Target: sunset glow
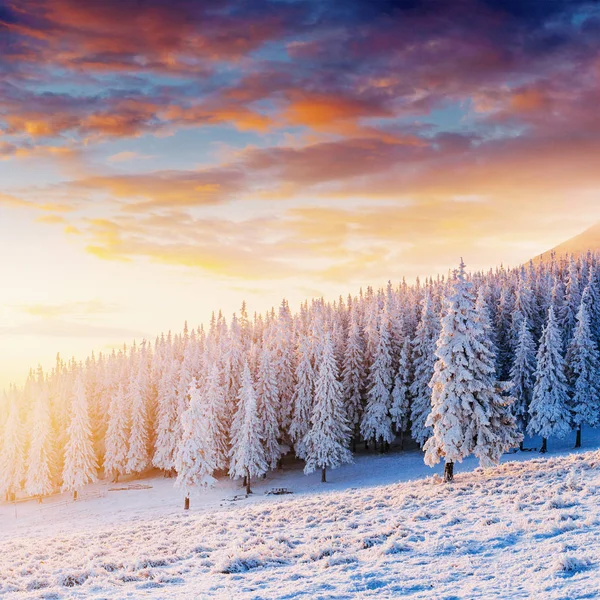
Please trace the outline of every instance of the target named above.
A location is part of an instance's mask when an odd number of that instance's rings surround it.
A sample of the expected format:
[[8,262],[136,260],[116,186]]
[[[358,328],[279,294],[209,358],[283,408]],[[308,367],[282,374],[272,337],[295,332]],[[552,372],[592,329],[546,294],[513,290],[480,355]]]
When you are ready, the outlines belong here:
[[56,352],[79,359],[166,331],[207,322],[215,309],[230,317],[245,298],[250,312],[264,312],[286,296],[294,310],[304,298],[354,293],[363,286],[446,273],[463,256],[471,270],[521,263],[593,225],[600,217],[600,116],[600,12],[597,2],[575,1],[424,0],[238,1],[10,0],[0,6],[0,390],[11,382],[23,383],[30,367],[52,365]]

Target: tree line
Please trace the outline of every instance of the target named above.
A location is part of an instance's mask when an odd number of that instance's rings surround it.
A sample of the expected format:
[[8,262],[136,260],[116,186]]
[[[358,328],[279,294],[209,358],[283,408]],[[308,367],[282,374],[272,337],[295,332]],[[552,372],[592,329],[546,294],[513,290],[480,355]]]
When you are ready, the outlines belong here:
[[445,479],[452,480],[454,463],[474,453],[484,466],[496,463],[504,451],[523,444],[524,434],[542,436],[541,452],[547,451],[547,438],[574,433],[579,447],[582,424],[596,425],[600,419],[600,258],[591,252],[579,257],[563,256],[515,268],[468,274],[463,263],[449,276],[367,290],[329,303],[320,298],[304,302],[294,315],[285,300],[276,309],[249,317],[245,304],[228,322],[219,311],[205,327],[160,336],[152,343],[145,341],[108,354],[92,355],[84,362],[58,360],[48,373],[37,367],[22,387],[10,386],[0,404],[0,494],[9,499],[22,495],[42,497],[60,489],[74,493],[100,476],[113,478],[142,473],[153,467],[176,477],[175,484],[184,490],[187,504],[192,490],[214,485],[216,474],[225,472],[250,488],[250,481],[277,467],[283,455],[290,452],[304,461],[306,474],[320,469],[323,482],[328,469],[350,461],[359,443],[383,453],[395,439],[413,438],[424,450],[424,460],[431,465],[445,459]]

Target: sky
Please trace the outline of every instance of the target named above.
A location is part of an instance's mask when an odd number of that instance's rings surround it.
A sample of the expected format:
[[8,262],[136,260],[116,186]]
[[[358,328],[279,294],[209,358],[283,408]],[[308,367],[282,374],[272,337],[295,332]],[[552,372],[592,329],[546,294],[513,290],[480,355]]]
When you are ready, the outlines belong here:
[[294,310],[304,298],[356,293],[359,287],[444,273],[463,257],[472,270],[520,263],[600,221],[600,112],[600,3],[575,0],[145,0],[0,0],[0,388],[24,379],[30,367],[52,365],[56,353],[79,358],[164,331],[207,322],[213,309],[230,316],[246,300],[250,311],[265,311],[286,296]]

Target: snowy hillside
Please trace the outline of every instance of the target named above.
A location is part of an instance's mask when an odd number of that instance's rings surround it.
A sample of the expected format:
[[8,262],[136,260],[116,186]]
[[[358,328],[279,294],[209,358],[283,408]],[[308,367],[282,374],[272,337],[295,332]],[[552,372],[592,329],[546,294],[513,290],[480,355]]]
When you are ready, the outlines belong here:
[[[600,518],[596,502],[600,491],[600,458],[597,450],[540,459],[536,452],[505,455],[501,466],[483,472],[472,458],[459,466],[454,485],[438,484],[438,473],[424,466],[418,450],[380,456],[366,455],[332,473],[332,484],[321,485],[317,474],[307,477],[293,464],[257,483],[254,496],[234,502],[224,501],[241,492],[239,485],[223,478],[214,490],[192,498],[192,511],[181,511],[181,496],[172,487],[172,481],[161,477],[120,484],[87,486],[78,502],[69,501],[66,495],[46,500],[42,506],[34,502],[0,507],[0,597],[5,598],[346,598],[350,597],[473,598],[592,598],[600,594]],[[292,496],[264,496],[264,490],[283,485],[296,493]],[[598,447],[598,432],[584,431],[584,441]],[[571,442],[552,443],[565,452]],[[139,489],[107,490],[126,487],[137,484]]]

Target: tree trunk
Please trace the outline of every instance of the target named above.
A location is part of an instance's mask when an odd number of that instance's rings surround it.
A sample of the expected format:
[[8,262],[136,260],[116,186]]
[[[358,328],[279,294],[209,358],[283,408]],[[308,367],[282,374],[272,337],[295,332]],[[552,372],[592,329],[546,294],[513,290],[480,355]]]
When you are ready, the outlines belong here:
[[252,493],[251,489],[250,480],[250,475],[248,471],[247,471],[245,479],[246,479],[246,492],[248,495]]
[[402,452],[404,449],[404,430],[400,431],[400,448]]
[[524,451],[524,443],[525,442],[521,441],[519,447],[520,451]]
[[581,425],[579,425],[576,432],[576,437],[575,448],[580,448],[581,446]]
[[184,510],[189,510],[190,508],[190,500],[189,496],[186,496],[184,502]]
[[114,479],[114,483],[118,483],[118,480],[119,476],[118,471],[115,475]]
[[244,475],[242,483],[242,487],[246,487],[248,484],[247,479],[248,479],[246,475]]
[[356,435],[353,435],[352,440],[352,452],[355,453],[356,453],[357,449],[357,442]]
[[452,462],[447,462],[445,463],[444,474],[444,481],[445,483],[449,483],[453,481],[454,473],[454,463]]
[[365,440],[364,443],[364,447],[365,451],[369,449],[369,445],[368,440]]
[[73,493],[73,499],[75,502],[78,498],[78,494],[77,490],[74,490]]
[[542,445],[540,449],[540,453],[546,453],[547,451],[547,438],[543,437],[542,440]]
[[378,448],[377,440],[376,437],[373,441],[374,449],[376,452]]
[[326,483],[326,466],[322,468],[321,475],[321,481],[322,483]]
[[380,454],[384,454],[385,452],[385,442],[383,438],[383,436],[381,436],[380,443]]

